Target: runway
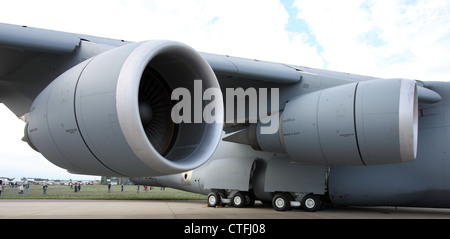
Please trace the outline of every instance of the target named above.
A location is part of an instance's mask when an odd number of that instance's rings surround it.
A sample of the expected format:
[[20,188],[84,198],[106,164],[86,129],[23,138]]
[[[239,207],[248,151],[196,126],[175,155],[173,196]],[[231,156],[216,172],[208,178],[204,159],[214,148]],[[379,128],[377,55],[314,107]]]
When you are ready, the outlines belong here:
[[306,212],[300,209],[293,209],[292,211],[280,212],[275,211],[272,207],[258,203],[252,208],[236,208],[228,206],[221,208],[212,208],[206,207],[206,202],[202,200],[25,200],[16,200],[2,199],[0,202],[0,219],[450,219],[450,209],[445,209],[390,207],[347,207],[343,208],[329,207],[317,212]]

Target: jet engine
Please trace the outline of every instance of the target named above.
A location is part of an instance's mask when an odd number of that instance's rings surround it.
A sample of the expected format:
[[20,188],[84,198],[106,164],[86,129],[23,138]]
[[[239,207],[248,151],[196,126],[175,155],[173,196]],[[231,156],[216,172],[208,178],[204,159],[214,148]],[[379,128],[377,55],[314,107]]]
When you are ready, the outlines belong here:
[[[221,122],[188,124],[174,124],[171,118],[171,110],[175,102],[171,98],[172,89],[183,87],[193,93],[194,80],[201,80],[203,89],[220,88],[215,75],[208,63],[193,49],[183,44],[169,41],[147,41],[127,45],[107,51],[83,62],[64,73],[51,83],[35,100],[29,112],[29,122],[26,128],[25,136],[27,141],[53,163],[74,173],[111,176],[154,176],[179,173],[191,170],[205,163],[215,150],[219,142],[223,126]],[[217,118],[223,117],[222,107],[215,107]],[[223,102],[222,95],[216,95],[215,102]],[[209,103],[203,100],[203,107]]]
[[372,165],[398,163],[414,160],[417,152],[418,122],[418,102],[417,89],[415,81],[403,79],[380,79],[341,85],[302,95],[292,99],[286,104],[280,120],[278,134],[262,134],[260,128],[264,125],[260,123],[228,137],[223,140],[234,142],[244,142],[250,145],[255,149],[264,151],[286,153],[294,161],[313,164],[328,165]]

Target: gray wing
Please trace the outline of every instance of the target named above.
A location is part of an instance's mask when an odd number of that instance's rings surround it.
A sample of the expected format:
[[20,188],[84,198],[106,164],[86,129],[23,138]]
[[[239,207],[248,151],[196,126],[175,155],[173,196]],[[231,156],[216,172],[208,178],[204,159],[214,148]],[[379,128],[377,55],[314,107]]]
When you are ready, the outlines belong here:
[[82,41],[98,43],[114,47],[129,43],[121,40],[114,40],[79,34],[69,33],[0,23],[0,103],[3,103],[19,117],[28,112],[29,108],[37,95],[52,81],[58,76],[78,63],[81,59],[75,59]]
[[[127,41],[103,38],[94,36],[56,31],[0,23],[0,103],[3,103],[17,115],[21,116],[28,112],[29,108],[36,97],[44,88],[58,76],[88,57],[102,52],[103,51],[84,53],[80,53],[83,41],[108,47],[102,49],[114,48],[131,43]],[[305,77],[315,76],[315,78],[325,77],[352,82],[357,81],[374,79],[375,78],[290,65],[207,53],[200,53],[207,61],[214,71],[222,88],[273,87],[299,83]],[[419,99],[436,100],[437,96],[419,85]]]

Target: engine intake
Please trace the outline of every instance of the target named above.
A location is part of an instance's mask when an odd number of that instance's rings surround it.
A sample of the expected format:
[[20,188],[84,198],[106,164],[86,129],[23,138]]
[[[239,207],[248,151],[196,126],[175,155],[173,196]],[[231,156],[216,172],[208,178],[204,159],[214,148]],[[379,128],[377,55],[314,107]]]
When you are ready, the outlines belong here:
[[[148,41],[127,45],[107,51],[83,62],[64,73],[50,84],[36,99],[30,111],[27,134],[30,142],[51,162],[74,173],[111,176],[115,175],[131,177],[173,174],[191,170],[205,163],[215,150],[221,137],[222,122],[190,124],[186,123],[174,124],[171,118],[171,109],[176,102],[171,101],[171,91],[181,86],[193,92],[194,80],[201,79],[203,89],[212,88],[220,88],[215,75],[208,63],[193,49],[181,43],[168,41]],[[222,107],[216,107],[216,116],[223,117]],[[221,95],[214,101],[222,103]]]

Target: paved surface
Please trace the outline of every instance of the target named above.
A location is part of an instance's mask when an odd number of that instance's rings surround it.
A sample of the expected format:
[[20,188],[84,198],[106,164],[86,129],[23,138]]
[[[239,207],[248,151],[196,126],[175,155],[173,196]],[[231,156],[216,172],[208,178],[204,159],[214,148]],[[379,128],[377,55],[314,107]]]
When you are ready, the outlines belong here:
[[450,209],[410,208],[378,207],[358,207],[338,208],[330,207],[321,211],[309,213],[300,209],[284,212],[277,212],[269,206],[260,204],[256,204],[254,208],[234,208],[229,206],[222,208],[212,208],[206,207],[206,201],[191,200],[179,200],[175,201],[169,200],[68,200],[12,200],[6,199],[0,201],[0,219],[148,219],[268,219],[379,219],[389,218],[400,219],[422,219],[429,218],[434,219],[445,218],[450,219]]

